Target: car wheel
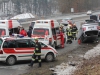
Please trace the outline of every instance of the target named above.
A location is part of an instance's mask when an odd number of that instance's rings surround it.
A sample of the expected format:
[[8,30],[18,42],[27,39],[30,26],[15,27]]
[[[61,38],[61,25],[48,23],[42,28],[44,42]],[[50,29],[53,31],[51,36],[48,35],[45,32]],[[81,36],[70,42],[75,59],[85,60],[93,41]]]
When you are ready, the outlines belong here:
[[45,58],[46,61],[48,62],[52,62],[54,59],[54,54],[52,53],[48,53]]
[[7,64],[10,65],[14,65],[16,62],[16,58],[13,56],[9,56],[6,61]]

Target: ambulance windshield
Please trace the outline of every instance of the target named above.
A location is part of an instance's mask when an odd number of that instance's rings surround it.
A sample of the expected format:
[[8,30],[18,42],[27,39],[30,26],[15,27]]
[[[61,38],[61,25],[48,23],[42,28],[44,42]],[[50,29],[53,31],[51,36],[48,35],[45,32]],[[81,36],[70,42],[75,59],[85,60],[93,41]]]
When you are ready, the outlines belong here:
[[0,29],[0,36],[6,35],[6,33],[5,29]]
[[45,28],[34,28],[33,33],[33,35],[49,35],[49,29]]

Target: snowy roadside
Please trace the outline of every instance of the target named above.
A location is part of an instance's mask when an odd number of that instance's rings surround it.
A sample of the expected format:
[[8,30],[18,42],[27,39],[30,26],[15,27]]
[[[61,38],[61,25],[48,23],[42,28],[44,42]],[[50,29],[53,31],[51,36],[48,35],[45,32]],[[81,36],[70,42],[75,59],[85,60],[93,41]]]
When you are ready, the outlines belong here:
[[[83,61],[78,62],[80,61],[76,62],[78,61],[73,61],[71,62],[65,63],[61,63],[61,64],[54,67],[55,68],[51,68],[49,69],[53,71],[53,75],[73,75],[76,70],[80,68],[77,67],[83,64],[82,63]],[[88,50],[84,55],[85,56],[82,56],[83,59],[90,60],[88,59],[93,58],[100,55],[100,42],[97,46],[92,49]]]

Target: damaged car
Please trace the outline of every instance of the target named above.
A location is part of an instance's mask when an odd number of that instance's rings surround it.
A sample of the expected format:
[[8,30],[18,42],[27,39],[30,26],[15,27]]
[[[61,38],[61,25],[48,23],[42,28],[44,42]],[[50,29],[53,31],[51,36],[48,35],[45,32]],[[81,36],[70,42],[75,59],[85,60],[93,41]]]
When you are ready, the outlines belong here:
[[93,42],[97,40],[98,39],[99,31],[98,26],[99,26],[97,22],[93,20],[85,20],[85,22],[81,24],[81,26],[79,30],[79,35],[78,39],[80,39],[82,43],[86,42],[87,41],[92,41]]

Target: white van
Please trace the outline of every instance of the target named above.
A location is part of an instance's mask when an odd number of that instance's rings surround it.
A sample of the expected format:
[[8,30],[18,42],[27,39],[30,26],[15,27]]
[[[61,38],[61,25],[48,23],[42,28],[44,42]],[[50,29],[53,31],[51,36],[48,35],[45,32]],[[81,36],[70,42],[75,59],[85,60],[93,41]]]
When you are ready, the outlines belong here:
[[10,33],[17,33],[17,29],[18,31],[17,27],[20,26],[21,26],[20,23],[16,20],[0,20],[0,36],[5,36],[3,35],[8,36],[10,31]]
[[32,34],[33,39],[35,37],[39,38],[39,40],[54,47],[55,48],[57,46],[61,46],[61,39],[59,30],[59,26],[60,26],[58,22],[55,20],[36,20],[36,22],[33,29]]

